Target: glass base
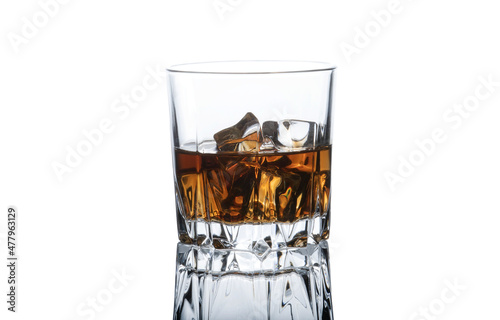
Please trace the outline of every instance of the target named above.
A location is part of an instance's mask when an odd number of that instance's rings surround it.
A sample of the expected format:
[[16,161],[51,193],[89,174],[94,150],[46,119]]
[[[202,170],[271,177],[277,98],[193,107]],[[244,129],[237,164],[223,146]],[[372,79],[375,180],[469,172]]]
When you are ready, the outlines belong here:
[[268,250],[289,247],[303,247],[309,244],[318,244],[320,241],[328,239],[329,235],[329,213],[322,215],[317,215],[310,219],[304,219],[291,223],[283,223],[279,222],[258,224],[229,224],[217,221],[193,220],[186,220],[181,217],[177,217],[179,234],[179,240],[184,243],[189,244],[195,244],[201,246],[212,246],[218,249],[234,249],[251,250],[255,252],[264,252]]
[[174,309],[174,320],[185,320],[198,319],[209,320],[268,319],[277,320],[300,319],[333,319],[330,286],[329,252],[327,242],[323,241],[316,245],[309,244],[305,247],[270,250],[263,256],[252,251],[219,249],[182,244],[178,244],[177,251],[176,286]]

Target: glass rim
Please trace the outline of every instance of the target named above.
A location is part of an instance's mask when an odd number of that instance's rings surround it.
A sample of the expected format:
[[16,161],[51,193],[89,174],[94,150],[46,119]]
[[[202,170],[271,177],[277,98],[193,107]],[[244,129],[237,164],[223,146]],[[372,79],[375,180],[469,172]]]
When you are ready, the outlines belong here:
[[292,60],[229,60],[227,61],[214,61],[187,63],[173,65],[165,69],[169,72],[180,73],[213,74],[225,74],[229,75],[246,74],[271,74],[294,73],[300,73],[326,71],[333,71],[337,67],[327,62]]

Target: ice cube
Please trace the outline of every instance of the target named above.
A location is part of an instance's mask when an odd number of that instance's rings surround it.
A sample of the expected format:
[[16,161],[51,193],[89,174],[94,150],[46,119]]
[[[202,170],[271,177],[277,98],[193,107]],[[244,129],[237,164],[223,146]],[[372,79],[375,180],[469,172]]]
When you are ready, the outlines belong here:
[[279,125],[278,122],[274,121],[265,121],[262,125],[262,133],[265,140],[267,138],[274,142],[275,140],[276,142],[276,138],[278,135],[278,129]]
[[261,143],[263,140],[259,121],[254,114],[249,112],[236,124],[233,126],[222,130],[214,134],[214,141],[215,139],[218,151],[258,151]]
[[263,140],[262,144],[260,146],[260,151],[267,151],[265,152],[273,151],[277,151],[279,150],[274,143],[272,139],[268,137],[264,137]]
[[263,123],[262,128],[264,139],[271,139],[275,146],[279,148],[290,148],[294,149],[301,148],[313,148],[315,145],[315,140],[317,124],[313,122],[291,119],[277,121],[267,121]]

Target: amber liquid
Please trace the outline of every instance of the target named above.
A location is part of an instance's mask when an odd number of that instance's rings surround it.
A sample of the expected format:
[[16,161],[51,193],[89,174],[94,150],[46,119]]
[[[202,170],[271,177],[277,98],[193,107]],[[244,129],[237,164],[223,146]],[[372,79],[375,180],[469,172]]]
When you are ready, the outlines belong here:
[[263,153],[257,154],[230,152],[206,154],[175,149],[176,187],[181,214],[188,220],[202,219],[208,221],[220,221],[231,224],[252,223],[292,222],[310,217],[316,214],[326,213],[328,209],[330,188],[331,147],[325,147],[312,150],[284,153]]

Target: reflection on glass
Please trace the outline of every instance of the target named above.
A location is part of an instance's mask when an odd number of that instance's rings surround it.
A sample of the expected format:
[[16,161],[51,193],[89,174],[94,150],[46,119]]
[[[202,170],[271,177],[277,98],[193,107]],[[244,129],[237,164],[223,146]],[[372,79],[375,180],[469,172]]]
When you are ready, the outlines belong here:
[[206,320],[229,320],[248,319],[263,320],[268,319],[275,320],[302,319],[300,320],[333,319],[330,284],[329,251],[327,242],[323,241],[318,244],[310,244],[305,247],[260,251],[255,251],[208,248],[179,243],[177,249],[176,286],[175,290],[174,319],[183,320],[201,319]]

